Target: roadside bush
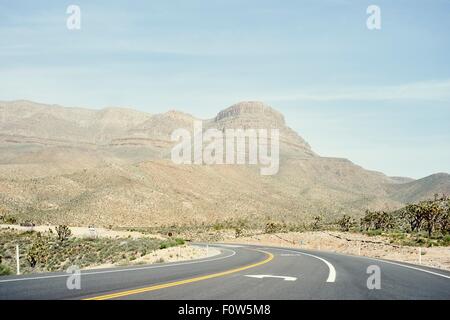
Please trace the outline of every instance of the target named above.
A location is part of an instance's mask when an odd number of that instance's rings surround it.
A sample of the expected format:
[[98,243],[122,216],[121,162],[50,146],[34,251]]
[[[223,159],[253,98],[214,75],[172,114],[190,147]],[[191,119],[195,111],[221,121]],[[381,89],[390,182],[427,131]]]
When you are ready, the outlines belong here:
[[346,232],[348,231],[355,226],[356,223],[354,219],[349,216],[345,214],[344,214],[341,219],[338,220],[337,223],[339,226],[341,230]]
[[2,264],[0,264],[0,276],[9,275],[13,274],[12,273],[11,269],[7,266]]
[[7,224],[15,224],[17,223],[17,219],[13,216],[9,215],[5,213],[0,215],[0,222]]
[[185,241],[184,240],[180,238],[176,238],[175,241],[177,245],[184,245],[185,243]]
[[268,234],[272,233],[276,233],[277,232],[281,229],[279,225],[273,222],[270,222],[266,223],[264,231]]
[[60,242],[63,242],[68,239],[71,235],[72,234],[70,229],[65,225],[60,225],[56,227],[57,237]]
[[21,265],[21,270],[24,274],[32,272],[63,271],[67,266],[76,265],[83,267],[108,263],[116,263],[130,261],[147,254],[162,247],[166,247],[184,244],[184,240],[179,238],[165,241],[149,238],[128,239],[124,238],[101,238],[93,239],[72,237],[61,243],[55,233],[24,232],[12,230],[0,229],[0,255],[2,258],[1,265],[5,266],[11,270],[15,268],[15,244],[18,243],[23,257]]
[[33,268],[39,263],[45,264],[47,262],[48,256],[48,251],[47,253],[48,248],[45,242],[42,238],[38,238],[33,244],[29,250],[26,256],[26,258],[32,268]]
[[173,240],[172,239],[161,242],[160,246],[159,247],[160,249],[164,249],[175,246],[182,245],[185,243],[183,239],[177,238]]
[[381,211],[374,211],[366,210],[365,215],[360,222],[361,228],[363,231],[376,230],[382,230],[384,231],[392,229],[396,226],[396,220],[391,212]]

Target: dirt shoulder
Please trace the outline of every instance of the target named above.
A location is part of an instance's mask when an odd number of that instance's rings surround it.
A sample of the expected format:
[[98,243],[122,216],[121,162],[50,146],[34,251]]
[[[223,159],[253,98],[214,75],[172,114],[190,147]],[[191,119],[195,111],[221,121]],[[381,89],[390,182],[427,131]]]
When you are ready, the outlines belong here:
[[[312,231],[310,232],[298,232],[271,234],[266,234],[225,240],[225,242],[234,243],[266,245],[327,251],[355,255],[360,255],[375,258],[379,258],[411,263],[415,264],[419,264],[419,247],[393,245],[389,243],[389,239],[381,236],[367,236],[362,234],[343,232],[329,231]],[[450,270],[450,247],[432,247],[430,248],[420,248],[421,253],[420,264],[441,269]]]
[[206,248],[193,245],[184,245],[182,246],[172,247],[164,249],[156,250],[147,255],[141,257],[129,263],[104,264],[92,266],[85,269],[92,269],[109,268],[119,266],[139,265],[161,263],[177,262],[193,260],[216,256],[220,254],[219,250],[214,248],[210,248],[207,250]]

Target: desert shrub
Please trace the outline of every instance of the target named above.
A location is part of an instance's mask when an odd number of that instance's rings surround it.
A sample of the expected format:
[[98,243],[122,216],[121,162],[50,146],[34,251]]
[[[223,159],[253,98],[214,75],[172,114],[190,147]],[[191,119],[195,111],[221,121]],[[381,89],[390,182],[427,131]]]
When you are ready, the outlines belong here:
[[396,220],[392,212],[380,211],[374,211],[366,210],[365,215],[360,222],[361,229],[365,231],[374,230],[382,230],[384,231],[392,229],[396,226]]
[[445,235],[442,239],[442,245],[446,246],[450,246],[450,235]]
[[57,237],[60,242],[63,242],[68,239],[71,235],[71,230],[65,225],[60,225],[55,228],[56,229]]
[[354,219],[349,216],[345,214],[337,221],[337,223],[342,231],[348,231],[352,228],[353,228],[356,223]]
[[21,269],[22,273],[53,271],[62,271],[65,267],[75,264],[81,267],[85,267],[90,265],[106,263],[117,263],[122,260],[129,261],[153,251],[159,249],[161,244],[166,247],[183,244],[184,239],[172,239],[164,244],[159,240],[148,238],[131,239],[117,238],[112,239],[106,238],[91,239],[85,238],[70,238],[61,243],[58,239],[55,233],[22,232],[10,230],[0,230],[0,256],[2,256],[2,260],[1,264],[14,270],[15,262],[15,246],[11,243],[18,243],[23,254]]
[[40,238],[38,238],[33,244],[27,253],[26,258],[32,268],[33,268],[39,263],[45,264],[48,258],[48,247],[44,239]]
[[161,242],[159,248],[161,249],[165,249],[171,247],[180,245],[184,244],[184,240],[179,238],[173,240],[172,239]]
[[369,236],[378,236],[382,234],[383,232],[380,230],[370,230],[366,231],[366,234]]
[[11,269],[7,266],[2,264],[0,264],[0,276],[9,275],[13,274],[12,273]]
[[178,238],[176,238],[175,241],[177,245],[184,245],[185,243],[184,239]]
[[0,215],[0,222],[7,224],[16,224],[17,222],[17,221],[16,217],[9,215],[5,213]]
[[282,229],[281,225],[274,222],[267,222],[264,230],[267,234],[280,232]]
[[224,225],[222,223],[218,222],[214,223],[212,226],[213,230],[218,231],[224,229]]

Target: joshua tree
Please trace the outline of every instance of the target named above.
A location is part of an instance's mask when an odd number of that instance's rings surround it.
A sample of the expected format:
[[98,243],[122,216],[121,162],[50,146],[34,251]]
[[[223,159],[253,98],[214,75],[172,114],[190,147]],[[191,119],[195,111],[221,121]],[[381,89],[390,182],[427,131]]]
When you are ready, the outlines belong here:
[[444,211],[442,207],[438,201],[423,201],[425,202],[421,202],[423,218],[426,224],[426,229],[428,233],[428,237],[430,237],[444,214]]
[[315,230],[319,230],[321,228],[321,224],[322,218],[321,216],[315,216],[314,219],[314,221],[312,225],[312,229]]
[[415,204],[409,204],[404,208],[402,213],[401,214],[401,218],[405,219],[409,224],[412,232],[416,231],[420,231],[421,227],[422,227],[424,218],[423,211],[423,207],[419,205]]

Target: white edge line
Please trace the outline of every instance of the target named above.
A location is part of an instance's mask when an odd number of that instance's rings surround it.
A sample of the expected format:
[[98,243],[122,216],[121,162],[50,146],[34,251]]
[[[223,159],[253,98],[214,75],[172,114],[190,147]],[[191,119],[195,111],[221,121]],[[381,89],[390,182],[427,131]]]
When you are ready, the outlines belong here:
[[[377,262],[390,264],[414,270],[423,272],[442,277],[449,279],[450,279],[450,276],[424,269],[417,267],[411,266],[404,264],[386,260],[362,256],[358,256],[343,254],[336,252],[328,252],[331,254],[347,257],[377,261]],[[282,250],[294,252],[298,254],[303,254],[313,256],[322,260],[325,261],[325,260],[319,257],[309,254],[298,251],[282,249],[279,250]]]
[[[162,268],[183,265],[202,263],[207,262],[225,259],[233,256],[237,253],[232,249],[220,248],[221,249],[232,252],[231,254],[226,256],[205,260],[192,261],[180,263],[161,265],[133,268],[122,269],[112,270],[99,271],[89,272],[81,272],[81,276],[88,275],[102,274],[109,273],[125,272],[130,271],[135,271],[151,269]],[[0,280],[0,283],[22,281],[37,280],[55,278],[67,277],[72,274],[63,274],[61,275],[41,276],[25,278],[20,278]],[[214,246],[210,246],[211,249]],[[218,246],[213,248],[219,248]]]
[[[436,272],[409,265],[401,263],[402,262],[397,262],[381,259],[374,258],[365,256],[359,256],[348,254],[341,253],[337,252],[326,252],[333,255],[334,255],[347,257],[359,259],[371,260],[373,261],[395,265],[406,268],[431,274],[449,279],[450,279],[450,275],[446,275]],[[299,253],[301,252],[299,251],[293,251]]]
[[395,265],[411,269],[418,271],[420,271],[438,276],[444,277],[445,278],[450,279],[450,276],[442,274],[424,269],[412,266],[406,265],[401,263],[393,262],[387,260],[383,260],[369,257],[359,257],[362,258],[379,262],[384,263]]
[[272,248],[270,249],[280,250],[284,251],[293,252],[297,254],[300,254],[313,257],[320,260],[326,264],[329,270],[328,278],[327,278],[326,282],[334,283],[336,279],[336,271],[334,267],[331,263],[324,259],[315,255],[298,251],[291,250],[287,249],[276,248]]

